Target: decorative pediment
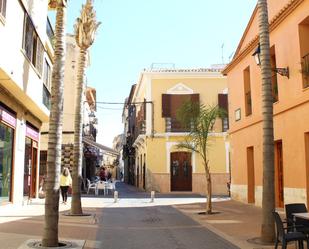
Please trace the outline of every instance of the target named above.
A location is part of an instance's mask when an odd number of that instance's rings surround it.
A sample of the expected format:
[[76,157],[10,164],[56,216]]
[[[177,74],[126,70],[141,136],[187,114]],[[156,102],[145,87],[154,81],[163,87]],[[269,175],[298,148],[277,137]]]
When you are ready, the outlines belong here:
[[167,90],[167,94],[193,94],[193,90],[182,83],[178,83],[178,84]]

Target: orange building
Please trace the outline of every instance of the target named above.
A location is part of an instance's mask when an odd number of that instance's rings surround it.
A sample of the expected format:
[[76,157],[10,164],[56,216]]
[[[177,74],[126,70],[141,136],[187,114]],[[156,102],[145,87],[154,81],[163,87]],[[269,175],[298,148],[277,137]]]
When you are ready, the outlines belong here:
[[[273,70],[272,79],[274,103],[275,172],[276,207],[282,207],[285,203],[298,202],[309,202],[309,85],[309,1],[301,0],[268,0],[270,30],[271,62]],[[230,132],[231,152],[231,172],[232,176],[231,193],[234,199],[260,206],[262,199],[262,107],[261,71],[252,56],[258,47],[258,10],[257,7],[254,11],[237,49],[233,59],[225,69],[224,74],[228,75]],[[280,75],[278,71],[288,73],[284,76]]]

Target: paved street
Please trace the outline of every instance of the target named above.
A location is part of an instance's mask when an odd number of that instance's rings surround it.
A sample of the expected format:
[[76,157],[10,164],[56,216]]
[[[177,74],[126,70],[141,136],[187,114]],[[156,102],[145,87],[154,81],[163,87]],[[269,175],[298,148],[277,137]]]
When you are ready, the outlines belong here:
[[[168,202],[175,203],[177,199],[181,203],[202,201],[204,198],[192,195],[160,195],[152,205],[149,200],[149,194],[137,191],[136,189],[118,182],[118,187],[120,199],[119,203],[113,204],[112,199],[99,197],[95,198],[92,196],[83,197],[84,212],[92,215],[85,217],[70,217],[62,215],[70,206],[61,205],[62,214],[60,215],[59,232],[61,238],[68,239],[81,239],[86,240],[85,249],[103,248],[118,249],[150,249],[154,248],[167,249],[184,249],[188,248],[192,249],[211,248],[211,249],[238,248],[223,239],[168,204]],[[21,208],[2,210],[0,220],[0,249],[15,249],[27,239],[34,238],[40,238],[43,226],[43,218],[42,214],[44,209],[43,200],[37,202],[33,201],[32,205],[25,206]],[[161,201],[162,205],[157,205]]]
[[[152,207],[116,208],[105,208],[99,224],[102,224],[97,234],[96,240],[101,241],[104,248],[115,248],[140,249],[144,248],[153,249],[158,248],[165,249],[194,249],[209,248],[213,249],[234,248],[238,248],[231,244],[208,230],[170,206],[154,206]],[[119,190],[123,197],[129,197],[133,198],[140,197],[145,197],[143,192],[135,192],[131,187],[129,188],[122,185]],[[165,195],[159,195],[159,198],[191,198],[193,195]]]

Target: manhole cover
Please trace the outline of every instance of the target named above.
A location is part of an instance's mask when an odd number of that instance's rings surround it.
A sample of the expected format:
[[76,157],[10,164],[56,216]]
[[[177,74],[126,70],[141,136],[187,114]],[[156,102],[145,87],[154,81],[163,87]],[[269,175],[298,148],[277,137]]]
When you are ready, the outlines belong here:
[[150,217],[141,221],[144,221],[142,222],[151,223],[159,222],[162,220],[160,218],[156,217]]

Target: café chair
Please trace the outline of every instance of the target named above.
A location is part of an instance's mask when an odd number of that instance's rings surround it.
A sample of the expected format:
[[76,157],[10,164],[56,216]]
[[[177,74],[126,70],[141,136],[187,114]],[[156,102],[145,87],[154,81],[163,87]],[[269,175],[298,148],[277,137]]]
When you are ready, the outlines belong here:
[[87,186],[88,184],[87,189],[87,194],[89,194],[89,192],[92,188],[96,194],[96,183],[91,183],[91,182],[88,178],[87,180]]
[[105,190],[105,182],[104,181],[100,181],[97,183],[96,194],[97,195],[98,195],[100,190],[106,191]]
[[307,248],[309,249],[308,239],[306,235],[304,233],[296,231],[291,231],[291,227],[284,227],[283,223],[280,216],[277,212],[272,212],[275,220],[276,228],[277,231],[276,234],[275,249],[279,248],[277,247],[280,241],[282,245],[282,249],[286,249],[288,243],[293,241],[298,242],[299,248],[299,249],[303,249],[304,248],[303,244],[303,240],[307,242]]
[[107,193],[107,195],[109,194],[109,190],[111,190],[111,192],[114,192],[116,188],[115,186],[115,182],[105,182],[105,187],[104,192],[105,196]]
[[290,203],[292,204],[287,204],[285,205],[286,217],[287,224],[290,228],[291,227],[296,225],[297,226],[294,230],[305,233],[307,235],[309,235],[309,220],[304,219],[296,217],[293,216],[294,213],[306,213],[308,212],[305,204],[303,203]]

